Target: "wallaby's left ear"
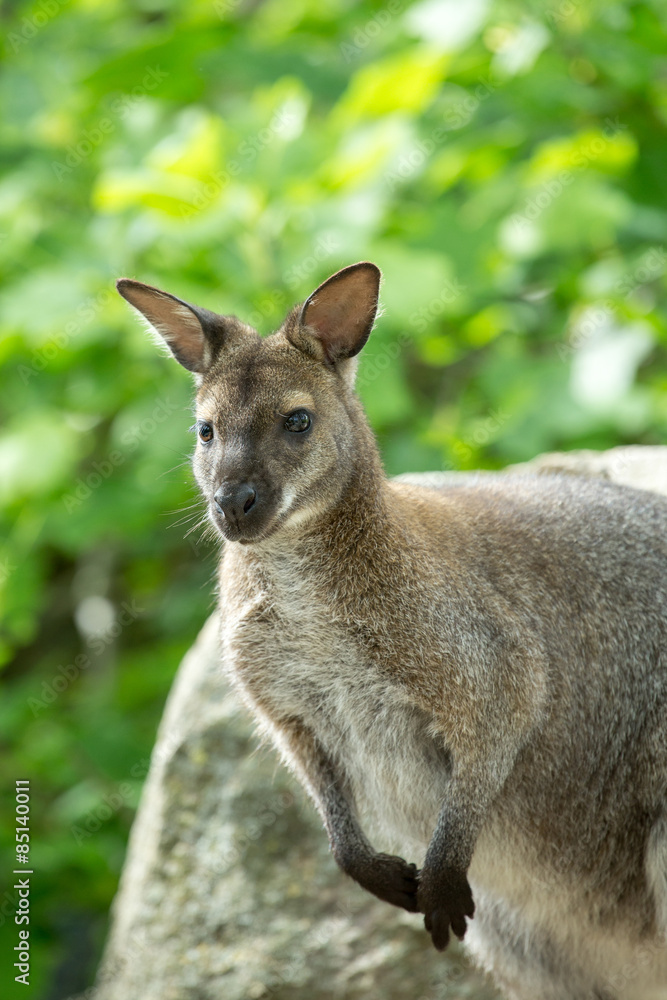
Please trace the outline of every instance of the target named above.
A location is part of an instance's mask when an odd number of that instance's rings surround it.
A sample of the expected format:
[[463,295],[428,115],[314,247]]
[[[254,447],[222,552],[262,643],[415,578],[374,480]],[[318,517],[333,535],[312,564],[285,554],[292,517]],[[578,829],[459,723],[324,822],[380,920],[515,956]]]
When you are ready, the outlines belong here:
[[154,287],[131,279],[121,278],[116,283],[117,290],[148,322],[152,328],[166,343],[176,360],[187,369],[196,373],[206,372],[225,337],[224,318],[208,310],[190,304]]
[[[381,272],[377,266],[369,262],[361,262],[344,268],[330,277],[313,292],[303,305],[299,319],[299,331],[293,331],[299,339],[308,334],[315,336],[324,353],[324,360],[331,364],[353,357],[362,349],[369,337],[377,312]],[[303,348],[303,342],[294,344]]]

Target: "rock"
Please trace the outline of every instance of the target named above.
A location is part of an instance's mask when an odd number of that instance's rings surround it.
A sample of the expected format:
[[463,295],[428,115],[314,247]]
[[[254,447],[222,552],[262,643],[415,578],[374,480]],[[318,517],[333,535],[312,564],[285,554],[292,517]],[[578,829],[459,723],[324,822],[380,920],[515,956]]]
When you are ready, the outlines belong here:
[[[269,747],[258,749],[250,719],[221,674],[215,619],[211,617],[182,663],[164,713],[141,802],[131,834],[126,863],[114,907],[112,928],[94,992],[95,1000],[311,1000],[381,996],[385,1000],[440,1000],[446,998],[489,1000],[498,996],[484,976],[470,968],[458,944],[442,956],[433,950],[419,915],[412,915],[376,901],[339,872],[329,852],[326,838],[314,809]],[[523,467],[546,474],[555,471],[598,476],[667,494],[667,448],[629,447],[601,453],[585,452],[542,456]],[[433,474],[455,482],[456,474]]]
[[554,472],[598,476],[614,482],[667,495],[667,446],[625,446],[602,452],[586,450],[567,453],[552,453],[544,454],[521,466],[513,466],[507,471],[528,470],[540,472]]

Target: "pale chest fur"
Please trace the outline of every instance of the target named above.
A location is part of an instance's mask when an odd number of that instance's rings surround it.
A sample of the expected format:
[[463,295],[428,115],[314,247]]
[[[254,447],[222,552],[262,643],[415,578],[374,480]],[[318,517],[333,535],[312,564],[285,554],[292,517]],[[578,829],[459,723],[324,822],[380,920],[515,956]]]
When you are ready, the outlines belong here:
[[269,736],[275,737],[281,719],[297,717],[314,733],[330,757],[344,764],[357,807],[368,827],[382,836],[383,849],[400,850],[420,861],[430,839],[448,777],[448,755],[428,731],[428,718],[408,702],[405,692],[379,671],[343,622],[337,622],[325,600],[313,592],[312,580],[293,556],[276,557],[262,576],[249,581],[231,559],[222,572],[221,596],[223,659],[230,677]]

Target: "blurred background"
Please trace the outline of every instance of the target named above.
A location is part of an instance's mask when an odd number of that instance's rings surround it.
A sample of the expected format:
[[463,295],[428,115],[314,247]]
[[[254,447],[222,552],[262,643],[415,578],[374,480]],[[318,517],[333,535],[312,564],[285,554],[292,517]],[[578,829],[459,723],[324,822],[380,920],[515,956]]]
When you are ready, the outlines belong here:
[[[212,606],[213,548],[189,527],[195,495],[188,466],[191,387],[188,374],[158,352],[112,287],[120,274],[139,278],[207,308],[237,314],[267,334],[291,306],[340,266],[368,257],[384,269],[383,315],[361,360],[359,387],[389,471],[502,467],[550,450],[664,443],[667,437],[666,229],[667,9],[662,1],[557,0],[522,4],[511,0],[331,0],[41,0],[2,6],[0,238],[0,414],[0,571],[2,694],[3,874],[14,868],[14,780],[30,778],[32,851],[31,986],[3,994],[59,1000],[91,984],[157,724],[175,669]],[[13,984],[14,893],[8,876],[0,906],[4,981]]]

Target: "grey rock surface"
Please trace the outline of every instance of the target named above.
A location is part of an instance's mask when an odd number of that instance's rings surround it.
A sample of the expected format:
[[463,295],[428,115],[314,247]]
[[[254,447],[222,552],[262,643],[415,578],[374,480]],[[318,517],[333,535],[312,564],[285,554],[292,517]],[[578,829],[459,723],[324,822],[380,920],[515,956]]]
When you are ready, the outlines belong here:
[[[221,674],[216,621],[211,617],[183,661],[168,700],[130,840],[125,868],[113,910],[112,927],[94,993],[95,1000],[325,1000],[381,997],[385,1000],[494,1000],[498,995],[483,975],[469,967],[458,944],[442,956],[433,950],[420,918],[376,901],[337,870],[313,807],[268,747],[260,749],[249,718]],[[601,453],[584,452],[544,456],[520,468],[547,474],[554,471],[599,476],[667,494],[667,447],[629,447]],[[454,481],[454,473],[409,477],[418,482]]]

